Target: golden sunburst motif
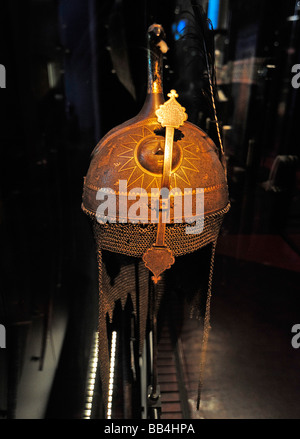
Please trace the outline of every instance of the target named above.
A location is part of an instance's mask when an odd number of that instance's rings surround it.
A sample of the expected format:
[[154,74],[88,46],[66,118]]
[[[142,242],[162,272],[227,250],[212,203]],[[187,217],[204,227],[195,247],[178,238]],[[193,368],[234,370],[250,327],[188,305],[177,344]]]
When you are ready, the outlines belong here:
[[[147,190],[151,188],[160,188],[162,175],[164,154],[164,137],[156,134],[146,126],[143,126],[133,134],[125,135],[119,142],[120,151],[117,157],[116,166],[121,179],[123,179],[122,173],[126,174],[128,188],[133,187],[137,188],[142,187]],[[180,186],[192,187],[189,177],[190,173],[199,173],[199,163],[201,158],[194,152],[198,150],[193,142],[182,139],[174,142],[171,184],[170,189]]]

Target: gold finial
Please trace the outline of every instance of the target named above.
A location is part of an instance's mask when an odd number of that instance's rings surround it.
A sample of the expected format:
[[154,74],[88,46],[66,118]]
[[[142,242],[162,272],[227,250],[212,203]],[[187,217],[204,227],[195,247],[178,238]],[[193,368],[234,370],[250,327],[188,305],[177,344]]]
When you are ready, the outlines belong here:
[[173,98],[173,97],[176,98],[178,97],[178,95],[176,91],[177,90],[172,89],[170,92],[170,93],[167,94],[168,97]]

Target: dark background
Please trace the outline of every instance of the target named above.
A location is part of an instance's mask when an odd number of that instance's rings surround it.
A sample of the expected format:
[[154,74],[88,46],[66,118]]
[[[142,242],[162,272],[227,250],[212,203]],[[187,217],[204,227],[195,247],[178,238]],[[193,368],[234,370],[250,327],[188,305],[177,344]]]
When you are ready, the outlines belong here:
[[[111,128],[137,114],[144,101],[146,89],[146,50],[145,33],[149,23],[158,22],[164,26],[170,50],[166,56],[164,72],[164,91],[175,87],[192,121],[215,136],[208,109],[199,89],[202,62],[196,41],[194,51],[186,49],[186,43],[176,38],[179,22],[190,7],[189,1],[72,0],[3,0],[1,4],[0,27],[0,63],[6,67],[6,88],[0,89],[1,139],[0,178],[0,234],[1,240],[0,321],[7,329],[7,349],[0,349],[0,409],[2,418],[82,418],[87,367],[97,316],[97,270],[90,224],[80,209],[83,179],[89,164],[90,153],[100,138]],[[216,308],[224,301],[227,314],[234,312],[231,322],[237,320],[241,309],[252,314],[249,330],[258,328],[260,321],[269,322],[270,342],[275,343],[272,330],[286,341],[284,347],[292,352],[287,368],[298,365],[300,352],[291,347],[291,327],[300,320],[299,295],[300,206],[299,201],[299,137],[300,91],[291,85],[293,65],[300,64],[300,3],[293,0],[274,2],[267,1],[221,0],[220,26],[214,30],[216,46],[221,57],[217,59],[217,79],[223,97],[218,104],[220,122],[223,128],[225,152],[227,159],[231,209],[224,222],[217,252],[216,287]],[[275,374],[269,388],[297,389],[296,368],[292,368],[296,380],[286,383],[281,373]],[[281,415],[262,411],[260,416],[300,417],[292,396]],[[256,417],[247,407],[241,414],[228,412],[225,417]],[[275,358],[282,358],[278,343]],[[202,6],[206,12],[208,2],[202,1]],[[248,365],[253,357],[249,348]],[[260,303],[260,312],[253,311]]]

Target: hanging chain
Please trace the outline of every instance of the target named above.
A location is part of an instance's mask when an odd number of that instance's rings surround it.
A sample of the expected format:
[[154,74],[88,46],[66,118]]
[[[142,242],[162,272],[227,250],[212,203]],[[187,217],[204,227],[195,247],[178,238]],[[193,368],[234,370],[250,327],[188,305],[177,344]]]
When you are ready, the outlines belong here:
[[97,253],[98,271],[98,335],[99,337],[98,339],[99,341],[101,332],[100,327],[100,318],[102,310],[101,308],[102,292],[102,281],[103,281],[102,277],[103,265],[102,267],[103,262],[102,257],[102,250],[99,246]]
[[220,145],[222,154],[224,154],[223,144],[221,136],[220,128],[218,119],[217,114],[216,104],[215,101],[213,87],[211,73],[208,65],[208,76],[210,88],[212,102],[214,114],[214,117],[216,125],[219,143]]

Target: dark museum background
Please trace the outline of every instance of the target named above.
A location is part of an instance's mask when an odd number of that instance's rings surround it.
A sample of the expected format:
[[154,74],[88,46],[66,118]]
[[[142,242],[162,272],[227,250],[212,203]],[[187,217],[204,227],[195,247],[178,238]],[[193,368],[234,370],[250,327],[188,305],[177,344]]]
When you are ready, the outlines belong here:
[[[1,419],[40,418],[83,418],[88,363],[97,319],[97,271],[94,243],[88,220],[81,211],[82,184],[94,146],[111,128],[137,114],[145,98],[146,65],[145,32],[149,23],[158,22],[164,26],[170,51],[166,55],[164,74],[164,90],[176,89],[193,122],[210,133],[212,128],[197,89],[197,67],[193,68],[197,50],[187,50],[178,38],[183,10],[189,6],[189,1],[71,0],[6,0],[1,2],[0,63],[6,69],[6,88],[0,88],[1,116],[0,207],[1,261],[0,296],[0,323],[6,327],[6,348],[0,348],[0,415]],[[200,414],[192,411],[194,344],[190,326],[182,337],[188,416],[210,418],[299,418],[300,350],[292,347],[292,327],[300,322],[299,273],[300,269],[299,138],[299,88],[292,86],[293,66],[300,64],[300,3],[293,0],[274,2],[265,1],[221,0],[219,22],[215,29],[216,63],[219,92],[219,113],[227,162],[231,209],[224,222],[217,248],[212,307],[212,330],[209,346],[204,401]],[[166,392],[165,401],[166,413],[175,418],[183,417],[182,401]],[[207,10],[207,0],[201,5]]]

